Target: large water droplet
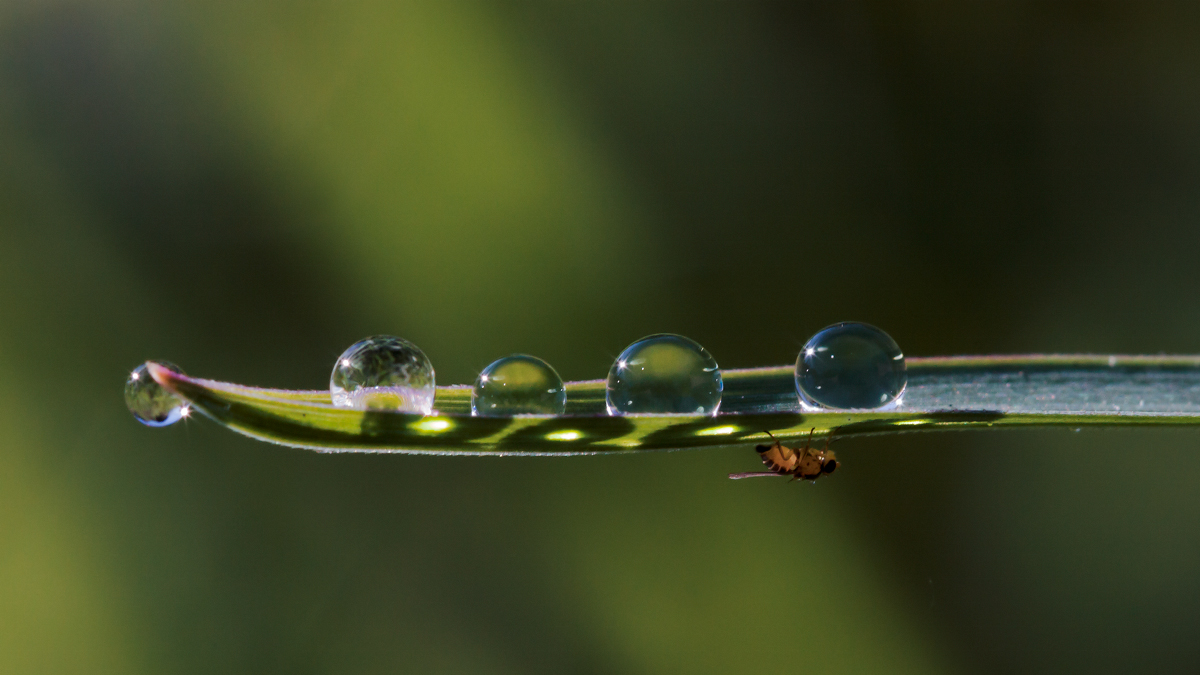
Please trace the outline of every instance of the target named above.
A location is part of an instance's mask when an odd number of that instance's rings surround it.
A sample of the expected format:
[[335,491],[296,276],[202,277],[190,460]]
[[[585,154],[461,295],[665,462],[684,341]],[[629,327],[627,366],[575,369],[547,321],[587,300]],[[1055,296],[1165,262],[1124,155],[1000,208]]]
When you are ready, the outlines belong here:
[[827,327],[815,334],[802,349],[797,360],[795,372],[796,387],[802,403],[808,406],[844,409],[866,409],[883,407],[895,402],[902,394],[907,382],[906,367],[903,354],[896,342],[882,330],[864,323],[844,322]]
[[561,414],[565,410],[566,394],[562,379],[554,369],[544,360],[528,355],[512,355],[497,360],[482,371],[474,386],[471,402],[472,414],[479,416],[502,416],[522,414]]
[[676,334],[655,334],[639,340],[625,349],[614,363],[608,375],[606,396],[607,408],[610,415],[630,413],[683,413],[716,414],[721,400],[723,388],[722,377],[717,363],[703,347],[691,339]]
[[435,394],[435,374],[431,362],[419,348],[406,340],[392,336],[374,336],[360,341],[348,348],[338,359],[331,374],[330,389],[334,406],[363,410],[383,410],[427,414],[431,411]]
[[[176,423],[185,415],[186,405],[183,400],[166,390],[153,379],[143,363],[131,372],[126,382],[124,391],[127,408],[139,422],[152,427],[163,427]],[[183,374],[182,370],[169,362],[157,361],[156,364],[179,374]]]

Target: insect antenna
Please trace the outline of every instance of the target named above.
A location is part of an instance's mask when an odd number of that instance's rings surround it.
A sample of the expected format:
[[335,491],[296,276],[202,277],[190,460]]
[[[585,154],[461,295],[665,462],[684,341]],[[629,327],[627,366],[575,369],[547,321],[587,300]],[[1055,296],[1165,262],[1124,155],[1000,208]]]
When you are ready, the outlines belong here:
[[774,472],[745,472],[741,473],[731,473],[728,477],[732,480],[737,480],[754,477],[786,477],[786,474],[781,474]]

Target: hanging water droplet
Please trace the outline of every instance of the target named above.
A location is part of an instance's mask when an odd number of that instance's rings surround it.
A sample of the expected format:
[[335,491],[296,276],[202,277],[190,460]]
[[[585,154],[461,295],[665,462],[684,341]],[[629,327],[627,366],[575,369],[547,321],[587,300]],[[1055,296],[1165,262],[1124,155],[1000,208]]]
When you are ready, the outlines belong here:
[[406,340],[392,336],[374,336],[360,341],[348,348],[338,359],[331,374],[330,385],[331,396],[334,406],[363,410],[382,410],[429,414],[432,408],[435,392],[435,374],[431,362],[419,348]]
[[[126,382],[124,391],[127,408],[139,422],[152,427],[164,427],[176,423],[186,415],[186,405],[184,401],[161,386],[153,379],[143,363],[131,372]],[[179,374],[183,374],[182,370],[169,362],[157,361],[156,364]]]
[[471,402],[472,414],[478,416],[502,416],[524,414],[561,414],[565,410],[566,394],[562,379],[554,369],[544,360],[528,355],[512,355],[497,360],[482,371],[474,386]]
[[672,334],[656,334],[638,340],[625,349],[611,367],[607,380],[606,395],[607,408],[610,415],[630,413],[694,413],[715,415],[719,407],[723,389],[722,377],[717,362],[701,345],[684,336]]
[[796,387],[802,403],[808,406],[844,409],[871,409],[893,404],[900,397],[907,383],[906,367],[903,354],[894,340],[883,331],[867,324],[855,322],[843,322],[828,327],[815,334],[802,349],[797,360],[795,372]]

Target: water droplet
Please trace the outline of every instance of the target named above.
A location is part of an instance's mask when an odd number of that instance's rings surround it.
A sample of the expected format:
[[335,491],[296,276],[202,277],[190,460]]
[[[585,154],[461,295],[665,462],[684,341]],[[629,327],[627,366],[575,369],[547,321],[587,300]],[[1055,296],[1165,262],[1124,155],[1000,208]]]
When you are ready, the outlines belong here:
[[[186,415],[187,406],[183,400],[166,390],[153,379],[147,369],[146,364],[141,364],[130,373],[125,386],[125,399],[128,409],[139,422],[152,427],[165,427],[177,422]],[[182,370],[169,362],[157,361],[156,364],[179,374],[183,374]]]
[[482,371],[474,386],[471,402],[472,414],[478,416],[502,416],[522,414],[561,414],[565,410],[566,392],[561,377],[548,363],[541,359],[527,355],[511,355],[495,361]]
[[896,402],[903,392],[907,382],[906,368],[903,354],[894,340],[883,331],[867,324],[855,322],[843,322],[828,327],[815,334],[802,349],[797,360],[795,372],[796,387],[802,403],[809,406],[845,409],[867,409],[883,407]]
[[656,334],[638,340],[625,349],[613,364],[607,379],[606,403],[610,416],[631,413],[692,413],[715,415],[719,407],[723,389],[722,377],[717,362],[701,345],[684,336],[672,334]]
[[382,410],[426,414],[431,413],[435,392],[435,372],[427,356],[416,346],[406,340],[392,336],[373,336],[360,341],[350,347],[337,359],[329,383],[334,406],[363,410]]

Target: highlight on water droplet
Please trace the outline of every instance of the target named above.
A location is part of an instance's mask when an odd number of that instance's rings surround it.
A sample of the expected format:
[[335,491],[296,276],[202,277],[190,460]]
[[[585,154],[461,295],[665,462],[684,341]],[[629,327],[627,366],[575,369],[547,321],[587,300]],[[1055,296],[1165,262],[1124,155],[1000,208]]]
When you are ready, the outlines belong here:
[[399,337],[382,335],[363,339],[350,347],[337,359],[330,378],[330,389],[332,401],[335,406],[360,410],[395,411],[428,415],[432,409],[435,393],[435,372],[429,359],[416,345]]
[[[184,401],[158,384],[151,376],[144,362],[133,370],[127,378],[124,392],[127,408],[139,422],[151,427],[164,427],[174,424],[187,415],[188,408]],[[155,364],[176,373],[183,374],[182,370],[168,362],[156,360]]]
[[868,324],[856,322],[843,322],[823,328],[809,340],[799,354],[795,369],[795,384],[802,405],[809,408],[872,409],[897,404],[908,382],[904,355],[895,341],[883,331]]
[[636,341],[624,350],[612,365],[607,379],[606,394],[607,411],[611,416],[632,413],[686,413],[714,415],[718,412],[723,390],[722,376],[716,360],[698,343],[684,336],[664,333],[649,336]]
[[565,411],[566,393],[562,377],[544,360],[529,355],[517,354],[498,359],[483,370],[476,381],[472,393],[471,404],[472,416],[506,416],[524,414],[561,414]]

